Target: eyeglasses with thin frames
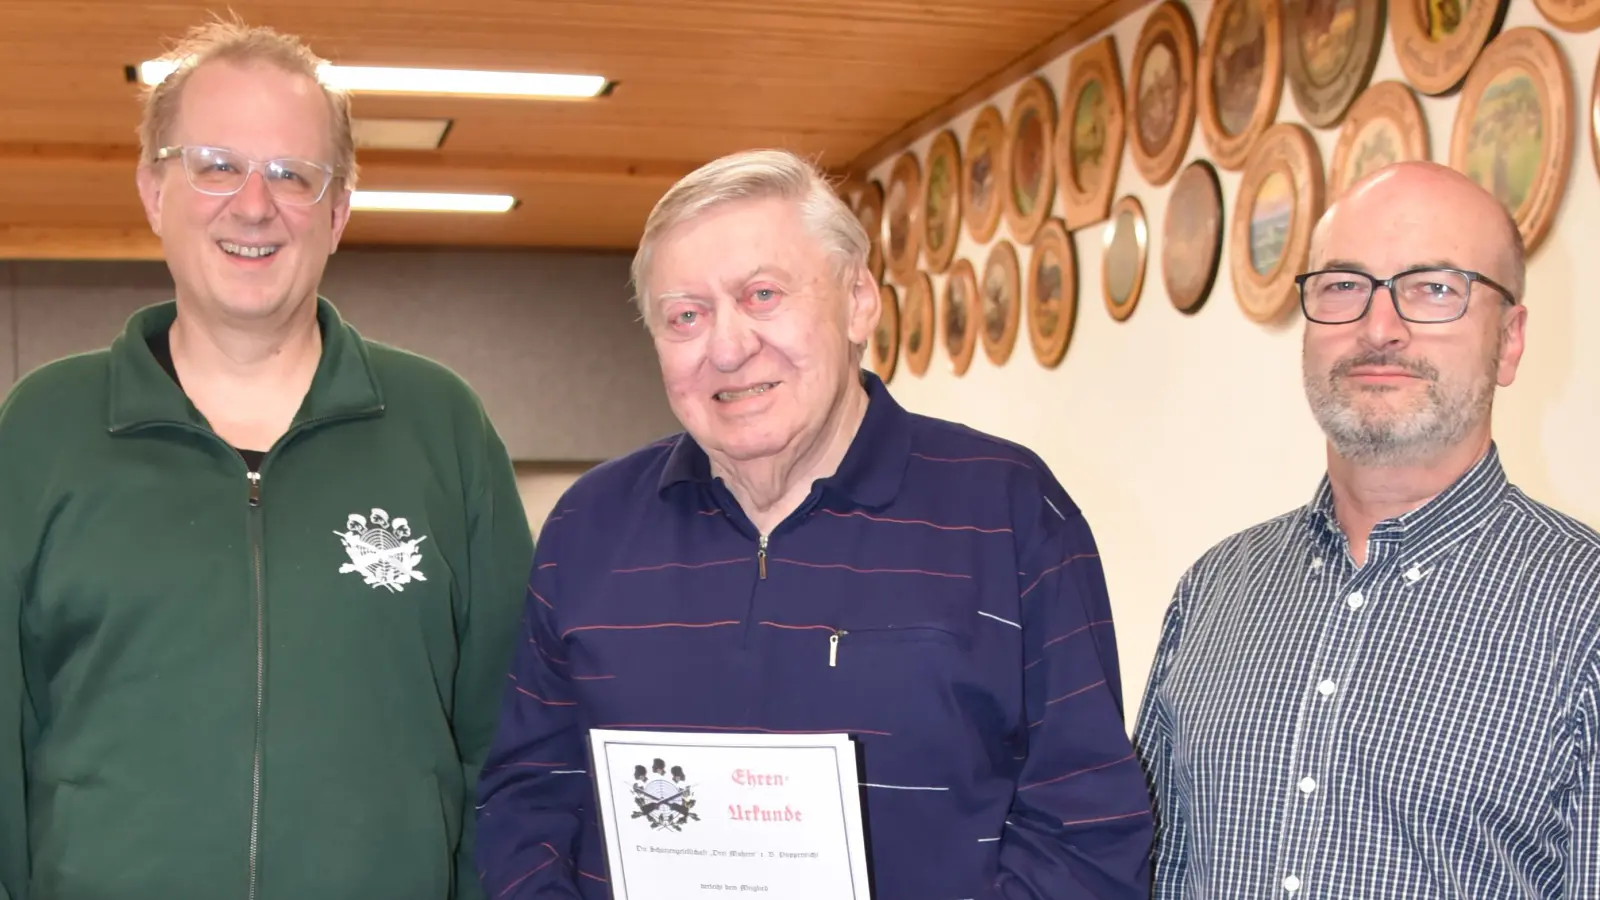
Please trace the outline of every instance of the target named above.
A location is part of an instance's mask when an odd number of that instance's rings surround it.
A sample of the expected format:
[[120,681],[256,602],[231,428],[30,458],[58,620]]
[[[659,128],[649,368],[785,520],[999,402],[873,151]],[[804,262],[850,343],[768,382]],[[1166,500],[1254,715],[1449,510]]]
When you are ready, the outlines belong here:
[[270,194],[277,202],[297,206],[309,206],[320,202],[333,178],[343,176],[340,169],[311,161],[291,158],[257,161],[230,149],[206,146],[176,145],[159,148],[153,156],[157,161],[180,159],[189,184],[198,192],[213,196],[230,196],[242,190],[252,172],[260,171]]
[[1417,324],[1442,324],[1457,320],[1465,314],[1473,284],[1480,283],[1499,293],[1508,304],[1515,305],[1517,301],[1510,290],[1478,272],[1447,267],[1419,267],[1398,273],[1387,279],[1380,279],[1359,270],[1336,268],[1305,273],[1295,277],[1304,316],[1313,323],[1336,325],[1358,321],[1369,312],[1377,287],[1385,287],[1400,319]]

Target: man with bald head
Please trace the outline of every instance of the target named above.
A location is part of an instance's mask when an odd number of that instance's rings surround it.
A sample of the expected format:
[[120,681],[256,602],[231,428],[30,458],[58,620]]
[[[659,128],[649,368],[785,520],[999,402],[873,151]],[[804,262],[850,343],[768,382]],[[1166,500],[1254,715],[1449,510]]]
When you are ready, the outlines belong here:
[[1506,479],[1490,429],[1494,390],[1512,383],[1524,349],[1523,248],[1516,227],[1498,201],[1470,180],[1441,165],[1413,163],[1388,167],[1359,182],[1326,213],[1313,239],[1309,272],[1297,277],[1304,317],[1303,381],[1310,406],[1327,439],[1327,469],[1308,504],[1221,541],[1184,574],[1170,604],[1136,731],[1136,748],[1151,786],[1156,817],[1156,898],[1600,898],[1600,534],[1527,496]]

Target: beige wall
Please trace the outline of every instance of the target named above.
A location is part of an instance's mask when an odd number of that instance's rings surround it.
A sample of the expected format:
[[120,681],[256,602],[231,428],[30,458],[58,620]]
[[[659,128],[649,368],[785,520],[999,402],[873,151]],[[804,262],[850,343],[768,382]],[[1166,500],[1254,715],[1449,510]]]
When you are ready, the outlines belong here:
[[[1143,202],[1152,235],[1150,262],[1140,303],[1127,323],[1114,323],[1101,302],[1101,225],[1074,233],[1080,273],[1077,330],[1061,367],[1046,371],[1033,359],[1024,323],[1016,350],[1004,369],[990,366],[980,347],[966,376],[953,378],[942,346],[921,379],[899,370],[890,387],[914,411],[957,420],[1030,446],[1041,454],[1087,514],[1102,546],[1118,628],[1130,725],[1136,712],[1164,610],[1176,580],[1204,549],[1232,532],[1306,502],[1323,470],[1323,443],[1299,387],[1300,321],[1268,329],[1249,322],[1235,303],[1225,259],[1208,304],[1192,318],[1176,312],[1163,292],[1160,274],[1160,232],[1171,184],[1151,189],[1124,152],[1117,195],[1132,193]],[[1516,383],[1498,395],[1495,431],[1511,477],[1533,495],[1600,527],[1600,476],[1593,463],[1600,425],[1600,303],[1595,302],[1600,280],[1600,196],[1587,119],[1600,32],[1566,36],[1542,21],[1532,0],[1513,0],[1505,26],[1541,25],[1562,43],[1575,85],[1573,171],[1552,232],[1530,262],[1528,346]],[[1434,160],[1447,161],[1456,97],[1422,99]],[[1146,8],[1112,27],[1125,84]],[[1226,227],[1231,227],[1240,173],[1220,170]],[[1403,78],[1387,35],[1374,80]],[[988,252],[963,231],[958,253],[980,270]],[[1066,82],[1067,56],[1040,70],[1060,97]],[[1331,155],[1338,130],[1313,130],[1325,166]],[[1189,3],[1198,34],[1203,36],[1212,2]],[[1285,84],[1278,120],[1303,121]],[[1209,156],[1197,122],[1186,161]],[[949,126],[964,143],[975,108],[954,119]],[[1015,90],[1014,84],[989,99],[1006,114]],[[892,160],[872,173],[886,185]],[[924,160],[930,135],[914,147]],[[1017,247],[1025,274],[1029,253]]]
[[554,512],[554,508],[562,493],[568,489],[576,479],[592,466],[586,463],[515,463],[515,472],[519,491],[534,537],[538,536],[546,519]]
[[[631,254],[528,250],[473,251],[418,248],[343,250],[332,258],[320,290],[364,336],[424,355],[454,370],[476,390],[513,459],[532,462],[596,459],[626,453],[678,429],[664,393],[653,345],[638,319],[627,283]],[[164,263],[140,261],[0,261],[0,397],[20,375],[61,356],[107,346],[138,307],[171,299],[172,281]]]

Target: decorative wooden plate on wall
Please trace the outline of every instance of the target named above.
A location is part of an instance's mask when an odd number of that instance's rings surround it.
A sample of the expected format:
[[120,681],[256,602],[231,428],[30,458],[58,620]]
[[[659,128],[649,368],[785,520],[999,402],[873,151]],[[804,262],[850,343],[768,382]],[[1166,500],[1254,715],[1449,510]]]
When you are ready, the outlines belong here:
[[907,150],[898,157],[891,171],[885,194],[884,210],[886,235],[885,258],[888,271],[903,284],[916,272],[921,242],[921,173],[917,155]]
[[1535,4],[1546,19],[1558,28],[1570,32],[1585,32],[1600,27],[1600,0],[1535,0]]
[[1273,122],[1278,112],[1283,79],[1281,0],[1220,0],[1212,7],[1200,53],[1196,83],[1198,114],[1204,139],[1217,166],[1235,171],[1244,165],[1255,142]]
[[1450,93],[1460,86],[1484,47],[1497,33],[1502,23],[1509,0],[1426,0],[1391,0],[1388,5],[1391,42],[1406,80],[1420,93],[1437,96]]
[[871,341],[870,349],[871,367],[883,382],[890,383],[895,373],[899,354],[900,334],[900,325],[898,293],[891,284],[881,284],[880,289],[880,316]]
[[1275,322],[1297,304],[1294,279],[1305,267],[1312,231],[1324,207],[1324,169],[1315,143],[1305,127],[1294,123],[1277,123],[1265,133],[1252,152],[1239,186],[1229,244],[1231,274],[1236,299],[1248,318],[1259,323]]
[[968,133],[962,176],[963,209],[967,230],[973,240],[981,244],[986,243],[992,238],[1000,220],[1005,183],[1006,137],[1005,125],[997,108],[990,103],[981,109]]
[[1029,244],[1042,223],[1050,214],[1054,199],[1055,174],[1052,161],[1052,145],[1056,124],[1056,108],[1052,90],[1043,78],[1035,76],[1022,83],[1017,92],[1007,121],[1004,214],[1012,238],[1019,243]]
[[931,280],[927,273],[918,270],[910,276],[907,283],[901,311],[901,352],[908,371],[914,376],[921,377],[927,372],[936,338],[936,320]]
[[854,214],[858,206],[860,193],[863,187],[863,183],[853,175],[847,175],[844,179],[834,185],[834,192]]
[[[1385,0],[1290,0],[1285,7],[1284,38],[1284,65],[1296,105],[1308,124],[1321,129],[1337,125],[1353,101],[1369,83],[1381,49],[1385,14]],[[1402,4],[1417,0],[1393,0]]]
[[1587,129],[1590,139],[1591,158],[1598,172],[1600,169],[1600,60],[1597,60],[1596,70],[1591,85],[1590,112]]
[[1020,269],[1017,254],[1010,241],[1001,238],[994,243],[985,262],[981,287],[982,327],[982,341],[986,355],[993,366],[1002,366],[1009,360],[1017,339],[1021,316]]
[[1064,226],[1071,231],[1106,219],[1116,189],[1125,140],[1123,85],[1113,37],[1109,35],[1075,52],[1070,61],[1067,86],[1063,96],[1062,115],[1055,138],[1055,165]]
[[1142,205],[1136,197],[1127,195],[1118,200],[1111,212],[1109,223],[1105,231],[1105,248],[1102,277],[1103,297],[1107,310],[1116,321],[1124,321],[1131,315],[1138,304],[1145,276],[1148,250],[1148,225]]
[[884,257],[882,244],[883,226],[883,204],[884,194],[881,182],[873,180],[865,184],[857,194],[857,200],[854,211],[869,239],[868,266],[874,278],[881,283],[884,270]]
[[1333,151],[1328,176],[1329,199],[1336,199],[1351,185],[1373,171],[1395,162],[1431,159],[1429,131],[1415,92],[1403,82],[1391,80],[1375,83],[1368,87],[1350,108]]
[[939,327],[945,349],[950,358],[953,373],[958,376],[965,374],[973,357],[981,322],[979,316],[979,298],[975,273],[970,262],[963,257],[954,263],[946,280],[944,295],[940,304]]
[[1150,185],[1161,186],[1171,179],[1185,155],[1191,139],[1195,117],[1195,71],[1198,39],[1187,7],[1173,0],[1165,0],[1150,13],[1141,29],[1135,51],[1127,93],[1126,116],[1130,150],[1136,167]]
[[1196,313],[1209,297],[1218,270],[1223,248],[1223,199],[1216,169],[1206,160],[1195,160],[1186,167],[1175,183],[1166,207],[1162,246],[1162,277],[1167,296],[1175,308],[1186,314]]
[[1547,235],[1567,185],[1572,155],[1571,121],[1574,89],[1565,59],[1554,39],[1538,27],[1520,27],[1503,32],[1484,49],[1461,91],[1450,146],[1450,165],[1492,192],[1512,212],[1530,255]]
[[1064,356],[1074,329],[1077,307],[1077,276],[1073,244],[1060,218],[1050,218],[1040,228],[1031,247],[1027,284],[1028,320],[1032,348],[1037,361],[1046,368],[1056,368]]
[[921,215],[923,230],[923,251],[928,271],[941,274],[948,268],[954,256],[960,233],[962,213],[962,170],[960,150],[954,133],[946,129],[939,132],[930,144],[925,168]]

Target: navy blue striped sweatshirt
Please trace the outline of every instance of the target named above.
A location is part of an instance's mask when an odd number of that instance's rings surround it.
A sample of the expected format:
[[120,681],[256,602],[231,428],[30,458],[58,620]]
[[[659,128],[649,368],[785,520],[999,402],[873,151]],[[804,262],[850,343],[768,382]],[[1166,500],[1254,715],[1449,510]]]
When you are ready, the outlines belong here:
[[735,733],[847,732],[860,742],[872,878],[877,900],[975,900],[979,898],[1148,898],[1151,803],[1126,730],[1112,617],[1097,547],[1083,515],[1037,455],[1014,444],[901,408],[874,374],[862,373],[870,398],[865,418],[835,476],[817,481],[807,501],[762,541],[693,440],[683,434],[602,465],[581,477],[561,499],[539,538],[518,649],[506,684],[499,730],[480,782],[476,857],[489,898],[610,898],[602,836],[587,766],[589,728]]

